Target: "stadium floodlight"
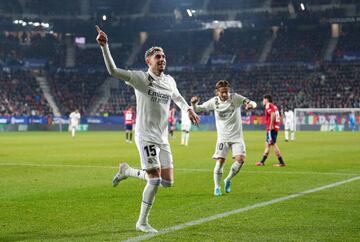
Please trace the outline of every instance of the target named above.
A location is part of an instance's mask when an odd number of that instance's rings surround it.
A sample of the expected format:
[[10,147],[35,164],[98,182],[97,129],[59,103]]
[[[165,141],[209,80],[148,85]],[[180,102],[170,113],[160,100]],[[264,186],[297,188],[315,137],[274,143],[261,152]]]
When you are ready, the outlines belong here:
[[14,20],[13,23],[15,24],[19,24],[19,20]]
[[27,23],[26,22],[22,22],[22,26],[27,26]]
[[49,26],[49,23],[43,23],[42,21],[41,26],[45,28],[49,28],[50,24]]
[[300,3],[300,7],[302,11],[305,11],[305,7],[304,3]]
[[106,21],[107,20],[107,16],[105,15],[103,15],[102,18],[103,21]]
[[36,22],[32,24],[36,27],[40,26],[40,23],[38,22]]
[[186,10],[189,17],[190,17],[194,16],[192,15],[192,11],[189,9]]

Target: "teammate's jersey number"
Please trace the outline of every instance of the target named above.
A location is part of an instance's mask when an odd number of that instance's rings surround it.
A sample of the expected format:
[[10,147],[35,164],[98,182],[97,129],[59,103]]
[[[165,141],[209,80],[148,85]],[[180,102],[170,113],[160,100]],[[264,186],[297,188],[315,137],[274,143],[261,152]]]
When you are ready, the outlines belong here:
[[219,143],[218,148],[218,150],[223,150],[224,144],[223,143]]
[[127,113],[125,117],[126,120],[132,120],[132,114],[128,113]]

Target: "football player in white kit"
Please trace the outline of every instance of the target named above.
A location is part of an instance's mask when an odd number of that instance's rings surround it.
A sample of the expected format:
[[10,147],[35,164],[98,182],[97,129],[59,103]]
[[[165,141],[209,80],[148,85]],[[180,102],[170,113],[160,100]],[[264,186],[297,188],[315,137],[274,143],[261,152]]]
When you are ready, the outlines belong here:
[[149,232],[156,233],[157,231],[148,224],[148,216],[156,195],[159,186],[165,187],[171,187],[173,183],[173,160],[172,155],[168,141],[168,112],[171,100],[182,110],[187,112],[191,121],[197,125],[199,122],[199,118],[186,102],[179,92],[177,88],[175,80],[169,75],[164,74],[166,63],[166,59],[163,49],[159,47],[153,47],[147,50],[145,54],[145,61],[149,68],[147,72],[139,71],[131,71],[117,68],[112,58],[108,45],[108,39],[105,33],[97,26],[96,27],[98,34],[96,39],[101,48],[107,69],[110,74],[118,79],[122,80],[135,89],[137,113],[135,131],[135,140],[140,156],[142,170],[135,169],[124,163],[120,164],[119,172],[115,176],[113,180],[113,187],[117,186],[119,182],[130,177],[141,179],[147,182],[143,192],[139,218],[136,224],[136,230],[144,232]]
[[75,110],[75,111],[70,113],[69,118],[69,131],[71,131],[72,138],[75,138],[75,134],[76,130],[80,123],[81,115],[79,111],[80,110]]
[[210,111],[214,109],[217,132],[217,141],[213,157],[216,161],[214,172],[214,196],[222,196],[220,185],[225,161],[225,160],[231,148],[234,160],[229,173],[224,182],[224,189],[226,193],[230,193],[231,180],[240,170],[245,161],[246,151],[245,143],[243,138],[241,112],[241,106],[244,105],[246,110],[256,108],[257,104],[253,101],[236,93],[230,93],[230,85],[226,80],[221,80],[216,83],[216,96],[205,102],[201,105],[197,105],[199,101],[198,97],[192,97],[191,102],[195,112]]
[[190,132],[189,134],[191,127],[191,122],[188,116],[187,112],[184,111],[184,109],[181,113],[181,128],[182,132],[181,141],[181,145],[183,145],[188,146],[189,138]]
[[290,137],[291,141],[294,141],[295,137],[294,126],[294,112],[290,109],[287,107],[285,107],[284,116],[284,121],[285,137],[285,141],[288,142],[289,140],[289,129],[290,131]]

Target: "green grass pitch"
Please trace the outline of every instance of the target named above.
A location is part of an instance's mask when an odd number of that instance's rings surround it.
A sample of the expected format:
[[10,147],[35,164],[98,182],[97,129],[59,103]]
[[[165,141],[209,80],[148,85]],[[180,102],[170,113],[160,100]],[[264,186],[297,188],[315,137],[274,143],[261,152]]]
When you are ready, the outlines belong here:
[[[134,179],[127,179],[114,189],[110,184],[120,161],[125,161],[134,166],[139,167],[138,153],[134,144],[124,143],[124,132],[98,132],[78,133],[76,138],[72,140],[69,133],[35,132],[27,133],[0,133],[0,241],[119,241],[143,235],[135,229],[144,182]],[[175,185],[169,189],[160,188],[150,218],[151,225],[160,230],[177,225],[308,190],[351,178],[360,176],[360,133],[341,132],[337,133],[309,132],[297,132],[296,142],[284,143],[283,132],[279,133],[279,146],[288,165],[284,168],[271,167],[277,161],[273,153],[269,158],[265,167],[256,167],[254,163],[261,158],[264,146],[265,132],[245,132],[245,140],[247,147],[247,162],[238,175],[233,179],[232,192],[221,197],[214,197],[212,171],[215,162],[210,158],[214,151],[216,132],[194,132],[190,134],[190,147],[180,146],[180,132],[171,141],[175,167]],[[150,240],[159,241],[360,241],[360,179],[356,181],[271,205],[254,209],[224,218],[160,235]],[[232,161],[228,159],[224,169],[226,176]]]

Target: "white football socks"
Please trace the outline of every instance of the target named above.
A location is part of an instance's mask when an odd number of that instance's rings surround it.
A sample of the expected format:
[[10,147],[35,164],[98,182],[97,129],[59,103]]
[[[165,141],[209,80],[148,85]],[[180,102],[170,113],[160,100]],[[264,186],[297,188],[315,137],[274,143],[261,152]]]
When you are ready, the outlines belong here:
[[141,170],[132,168],[133,167],[128,167],[125,172],[125,175],[129,177],[132,177],[147,181],[148,180],[148,176],[146,172],[146,171]]
[[185,146],[188,146],[189,138],[190,133],[185,133]]
[[160,184],[161,180],[160,178],[152,178],[150,179],[149,179],[144,189],[143,193],[141,206],[139,218],[137,223],[140,224],[148,224],[148,216],[150,212],[152,205],[154,202],[156,193]]
[[289,134],[288,130],[285,130],[285,140],[289,140]]
[[215,167],[214,170],[214,182],[215,188],[221,187],[220,186],[220,184],[223,172],[224,163],[219,162],[221,161],[216,161]]
[[72,137],[75,137],[75,128],[72,128]]
[[234,161],[234,163],[232,165],[228,175],[226,178],[227,181],[230,181],[240,170],[243,164],[244,163],[240,163],[236,161]]

